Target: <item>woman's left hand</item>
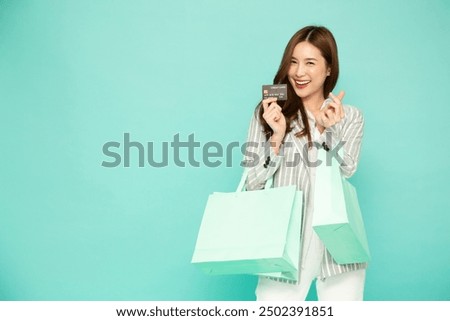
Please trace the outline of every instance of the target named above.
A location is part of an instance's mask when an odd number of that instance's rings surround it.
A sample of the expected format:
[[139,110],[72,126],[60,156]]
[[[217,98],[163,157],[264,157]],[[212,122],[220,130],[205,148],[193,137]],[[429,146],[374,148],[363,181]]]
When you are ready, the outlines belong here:
[[342,103],[342,100],[346,92],[342,91],[336,96],[330,92],[329,96],[333,101],[323,110],[319,111],[316,117],[316,121],[321,127],[327,128],[332,126],[339,122],[343,119],[345,115]]

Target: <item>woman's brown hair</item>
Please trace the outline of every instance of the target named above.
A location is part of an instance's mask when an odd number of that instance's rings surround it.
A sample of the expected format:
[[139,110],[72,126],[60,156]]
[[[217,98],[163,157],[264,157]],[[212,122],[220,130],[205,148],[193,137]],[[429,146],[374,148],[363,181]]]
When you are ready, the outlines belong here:
[[[334,88],[338,79],[339,72],[338,55],[336,42],[331,32],[326,28],[322,26],[307,26],[296,32],[289,41],[285,49],[278,71],[275,76],[273,82],[275,84],[287,84],[288,93],[286,101],[281,101],[277,102],[282,108],[282,112],[286,119],[287,128],[286,129],[286,134],[292,129],[289,125],[291,121],[298,119],[298,110],[300,112],[303,128],[300,132],[295,135],[298,137],[307,136],[310,147],[311,145],[311,137],[310,128],[305,108],[300,97],[297,96],[288,78],[288,74],[294,49],[297,44],[301,42],[306,41],[310,43],[319,49],[330,70],[330,75],[326,78],[323,88],[323,94],[325,99]],[[264,112],[261,102],[256,108],[255,112],[259,112],[259,118],[267,139],[274,133],[262,116]]]

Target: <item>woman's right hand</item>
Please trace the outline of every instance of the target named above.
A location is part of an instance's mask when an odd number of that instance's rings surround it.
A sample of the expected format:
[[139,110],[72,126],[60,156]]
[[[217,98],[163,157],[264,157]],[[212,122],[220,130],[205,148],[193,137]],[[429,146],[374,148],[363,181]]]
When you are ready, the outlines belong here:
[[284,138],[286,131],[286,120],[282,112],[282,108],[276,103],[277,97],[272,97],[262,100],[262,105],[264,109],[263,118],[271,128],[273,130],[273,134],[270,139],[270,141],[275,153],[278,155],[280,147]]
[[262,104],[264,111],[263,115],[262,115],[264,119],[273,131],[273,136],[279,137],[283,140],[286,130],[286,121],[284,116],[282,113],[282,108],[276,103],[277,99],[276,97],[273,97],[262,100]]

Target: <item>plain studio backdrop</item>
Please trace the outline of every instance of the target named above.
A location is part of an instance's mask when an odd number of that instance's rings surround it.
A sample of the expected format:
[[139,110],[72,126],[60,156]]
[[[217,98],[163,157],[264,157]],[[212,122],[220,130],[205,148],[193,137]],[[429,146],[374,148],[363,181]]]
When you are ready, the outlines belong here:
[[[271,83],[286,43],[295,31],[308,24],[326,25],[334,34],[339,46],[341,75],[335,91],[346,90],[344,102],[361,108],[367,122],[358,172],[350,179],[358,191],[372,254],[365,290],[367,300],[450,300],[450,247],[449,140],[448,127],[450,108],[447,92],[450,81],[450,1],[237,1],[142,1],[99,1],[2,0],[0,6],[0,300],[254,300],[255,276],[205,276],[190,263],[207,196],[214,191],[234,191],[241,176],[241,149],[233,147],[227,157],[226,146],[245,143],[250,118],[261,94],[261,85]],[[182,143],[193,137],[199,144],[190,155],[186,147],[176,156],[170,143],[178,138]],[[125,138],[142,144],[145,163],[140,168],[139,147],[131,148],[125,165]],[[121,161],[113,168],[101,164],[115,162],[115,158],[104,153],[103,146],[110,141]],[[164,155],[164,141],[168,147],[168,166],[149,166],[147,152],[158,162]],[[204,161],[204,145],[217,155]],[[316,298],[313,290],[308,298]]]

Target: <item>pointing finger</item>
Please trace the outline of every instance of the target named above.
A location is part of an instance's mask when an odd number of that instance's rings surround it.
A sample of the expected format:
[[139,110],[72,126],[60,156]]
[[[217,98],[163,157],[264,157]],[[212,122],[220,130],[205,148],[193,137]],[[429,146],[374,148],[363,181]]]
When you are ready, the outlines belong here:
[[338,95],[339,96],[335,96],[331,91],[329,95],[332,99],[334,100],[332,101],[339,102],[339,104],[342,100],[345,94],[345,92],[344,91],[340,91]]
[[342,101],[343,97],[345,96],[345,92],[344,91],[340,91],[337,97],[338,99]]
[[334,94],[330,92],[330,96],[333,100],[335,102],[338,104],[337,109],[339,111],[337,111],[341,119],[344,118],[345,115],[342,103],[342,100],[345,95],[345,93],[344,91],[340,91],[338,95],[339,96],[334,96]]

